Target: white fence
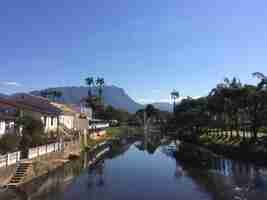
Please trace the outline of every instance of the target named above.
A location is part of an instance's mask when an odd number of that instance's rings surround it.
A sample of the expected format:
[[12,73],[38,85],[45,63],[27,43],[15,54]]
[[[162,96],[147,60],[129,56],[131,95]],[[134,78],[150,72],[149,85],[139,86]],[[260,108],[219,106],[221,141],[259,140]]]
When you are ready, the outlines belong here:
[[54,152],[58,152],[62,150],[63,150],[64,144],[62,143],[52,143],[54,144],[49,144],[41,146],[34,148],[30,148],[28,152],[28,158],[31,159],[47,154]]
[[20,161],[21,156],[21,152],[19,151],[17,152],[11,153],[3,155],[0,156],[0,168],[2,167],[6,167],[10,165],[15,164]]

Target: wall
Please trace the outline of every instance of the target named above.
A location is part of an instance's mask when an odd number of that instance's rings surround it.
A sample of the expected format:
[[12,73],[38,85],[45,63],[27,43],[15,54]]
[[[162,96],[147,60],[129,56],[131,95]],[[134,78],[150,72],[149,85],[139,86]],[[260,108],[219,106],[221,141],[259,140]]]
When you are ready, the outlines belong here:
[[88,119],[78,118],[80,117],[75,117],[74,122],[74,129],[79,131],[83,131],[88,129],[89,125],[89,123]]
[[92,116],[93,114],[92,108],[85,107],[84,105],[81,105],[81,113],[83,113],[89,118],[87,119],[91,119],[94,117]]
[[74,116],[68,115],[61,115],[59,118],[60,123],[64,125],[69,129],[74,129]]
[[[57,117],[46,116],[42,116],[41,119],[45,126],[45,128],[44,126],[45,132],[56,131],[57,131],[58,124],[57,119]],[[46,119],[46,123],[45,121]],[[53,124],[52,122],[53,120]]]
[[10,122],[0,121],[0,136],[7,133],[14,133],[15,131],[15,124],[14,122]]
[[4,134],[5,132],[5,128],[6,124],[5,121],[0,121],[0,136]]

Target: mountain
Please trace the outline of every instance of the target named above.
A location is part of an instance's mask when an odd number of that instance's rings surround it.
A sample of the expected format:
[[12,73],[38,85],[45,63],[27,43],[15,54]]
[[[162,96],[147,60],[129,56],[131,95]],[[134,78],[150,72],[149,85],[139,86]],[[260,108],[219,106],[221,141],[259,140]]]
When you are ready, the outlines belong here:
[[7,98],[9,96],[2,93],[0,93],[0,97],[3,98]]
[[153,106],[158,109],[162,111],[174,112],[173,111],[173,105],[169,103],[165,102],[155,102],[157,103],[152,103]]
[[[118,109],[121,109],[126,110],[132,113],[136,112],[139,109],[143,108],[144,106],[136,102],[126,94],[126,92],[121,88],[114,86],[105,86],[103,89],[103,95],[104,103],[108,105],[110,105]],[[88,92],[88,87],[57,87],[53,88],[44,89],[47,90],[54,90],[62,92],[62,96],[59,100],[59,102],[69,104],[79,104],[79,103],[82,98],[87,96]],[[38,90],[40,91],[34,91],[30,92],[31,94],[36,95],[40,95],[41,91],[44,91],[42,90]],[[96,88],[93,88],[93,94],[96,94],[97,92]]]

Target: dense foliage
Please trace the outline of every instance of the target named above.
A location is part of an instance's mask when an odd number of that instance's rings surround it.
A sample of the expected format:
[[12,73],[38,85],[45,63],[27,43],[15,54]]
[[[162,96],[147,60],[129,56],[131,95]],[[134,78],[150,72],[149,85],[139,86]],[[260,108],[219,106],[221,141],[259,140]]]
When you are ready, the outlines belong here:
[[[191,130],[191,133],[201,133],[201,131],[206,131],[211,129],[217,131],[219,131],[223,134],[233,136],[234,132],[236,136],[240,137],[240,131],[245,138],[245,133],[248,132],[252,134],[254,139],[257,139],[259,131],[264,129],[267,125],[267,96],[266,81],[264,76],[261,76],[263,80],[256,86],[243,84],[235,78],[231,80],[225,79],[223,83],[218,84],[215,88],[211,90],[210,94],[206,97],[196,99],[188,98],[181,101],[181,103],[176,106],[174,115],[176,127],[182,129],[187,129]],[[256,73],[257,76],[260,75]]]

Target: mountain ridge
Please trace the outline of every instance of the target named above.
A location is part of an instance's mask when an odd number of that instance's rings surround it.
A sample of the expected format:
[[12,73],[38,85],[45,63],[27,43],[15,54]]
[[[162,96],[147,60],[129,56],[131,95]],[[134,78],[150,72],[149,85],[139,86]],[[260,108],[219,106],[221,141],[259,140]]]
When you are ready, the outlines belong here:
[[[104,102],[106,105],[110,105],[118,109],[126,110],[127,111],[131,113],[133,113],[140,109],[142,109],[147,105],[139,103],[134,100],[126,93],[124,89],[113,85],[109,85],[111,86],[104,86],[103,91],[103,96]],[[41,91],[48,90],[54,90],[62,92],[62,97],[58,99],[59,102],[69,104],[79,104],[82,98],[87,96],[89,88],[84,86],[64,86],[62,87],[52,87],[44,89],[36,90],[29,92],[30,94],[39,96],[41,95]],[[154,105],[157,109],[164,111],[172,112],[172,105],[168,103],[164,102],[156,102],[150,104]],[[0,92],[0,97],[8,98],[10,96],[16,95],[17,93],[9,95],[4,94]],[[95,86],[93,89],[93,94],[97,94],[97,89]]]
[[[136,112],[138,110],[143,108],[144,106],[140,104],[135,101],[130,97],[128,95],[124,90],[125,89],[112,85],[108,86],[104,86],[103,91],[103,98],[104,102],[106,105],[110,105],[118,109],[121,109],[126,110],[132,113]],[[80,100],[88,95],[88,93],[89,87],[81,86],[67,86],[65,87],[53,87],[45,89],[32,91],[31,90],[30,94],[37,95],[41,95],[41,91],[48,90],[54,90],[59,91],[62,93],[62,97],[58,99],[60,103],[73,104],[79,104]],[[93,94],[97,94],[97,89],[93,86],[92,92]]]

